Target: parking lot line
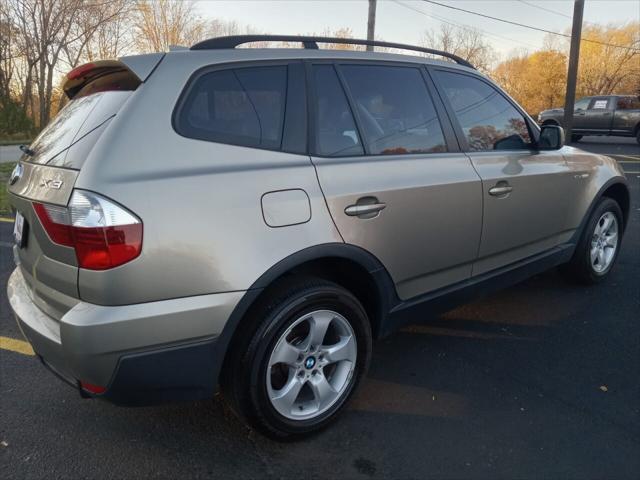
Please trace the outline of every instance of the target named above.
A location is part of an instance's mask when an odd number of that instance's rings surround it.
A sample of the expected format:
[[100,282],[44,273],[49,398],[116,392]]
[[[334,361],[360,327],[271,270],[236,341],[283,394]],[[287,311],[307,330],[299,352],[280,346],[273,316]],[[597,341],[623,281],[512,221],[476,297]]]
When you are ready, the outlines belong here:
[[0,217],[0,222],[10,223],[14,223],[12,222],[16,221],[12,218],[4,217]]
[[35,354],[29,343],[24,341],[2,336],[0,336],[0,349],[14,352],[30,356],[34,356]]

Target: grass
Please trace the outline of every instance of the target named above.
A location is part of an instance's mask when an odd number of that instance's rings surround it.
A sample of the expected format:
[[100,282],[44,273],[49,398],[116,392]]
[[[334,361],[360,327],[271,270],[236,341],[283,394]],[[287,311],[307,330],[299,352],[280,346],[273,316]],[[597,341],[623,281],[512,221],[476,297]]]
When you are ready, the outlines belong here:
[[16,164],[16,162],[11,162],[7,163],[0,163],[0,217],[6,217],[13,216],[10,207],[8,203],[8,195],[7,191],[9,178],[12,171]]

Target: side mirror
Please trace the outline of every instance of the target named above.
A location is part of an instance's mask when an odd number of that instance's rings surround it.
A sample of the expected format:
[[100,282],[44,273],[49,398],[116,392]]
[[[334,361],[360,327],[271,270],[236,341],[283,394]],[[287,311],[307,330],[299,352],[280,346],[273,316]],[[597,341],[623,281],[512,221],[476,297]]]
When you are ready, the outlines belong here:
[[541,131],[538,143],[538,149],[543,150],[557,150],[562,148],[565,143],[565,137],[564,130],[562,127],[555,125],[545,125],[541,127]]

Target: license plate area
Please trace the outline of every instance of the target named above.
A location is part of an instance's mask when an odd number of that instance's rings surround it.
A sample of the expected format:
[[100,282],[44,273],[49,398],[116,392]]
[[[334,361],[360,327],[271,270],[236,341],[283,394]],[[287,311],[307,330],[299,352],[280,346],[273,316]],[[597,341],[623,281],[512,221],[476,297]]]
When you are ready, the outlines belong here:
[[28,225],[24,217],[20,212],[16,212],[16,216],[14,224],[13,234],[16,245],[20,248],[25,248],[28,229]]

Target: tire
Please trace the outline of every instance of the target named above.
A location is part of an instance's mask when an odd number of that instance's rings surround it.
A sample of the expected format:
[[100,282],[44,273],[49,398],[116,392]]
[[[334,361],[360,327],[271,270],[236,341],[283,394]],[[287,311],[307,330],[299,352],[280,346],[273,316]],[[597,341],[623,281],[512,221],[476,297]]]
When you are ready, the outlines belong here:
[[[623,218],[621,208],[615,200],[603,196],[593,211],[580,238],[573,256],[569,263],[563,266],[564,273],[572,280],[582,284],[595,284],[604,280],[609,274],[618,256],[623,232]],[[610,219],[616,220],[607,229],[603,227]],[[596,252],[596,259],[592,261],[592,251]],[[602,257],[598,254],[602,245]],[[615,239],[613,236],[615,226]]]
[[636,136],[636,140],[639,145],[640,143],[640,127],[637,128]]
[[[233,343],[229,358],[225,363],[221,381],[223,393],[233,411],[249,424],[268,436],[280,440],[291,440],[306,436],[328,426],[342,411],[368,369],[372,345],[371,327],[365,310],[357,299],[348,291],[336,284],[321,279],[294,277],[267,294],[268,298],[254,309],[244,325],[239,325],[244,336]],[[331,362],[331,351],[336,352],[347,359]],[[312,345],[317,338],[323,338],[319,345]],[[322,325],[328,325],[322,336]],[[294,394],[284,395],[288,390]]]
[[584,136],[580,135],[573,135],[571,136],[571,140],[574,144],[575,143],[579,142],[582,138]]

